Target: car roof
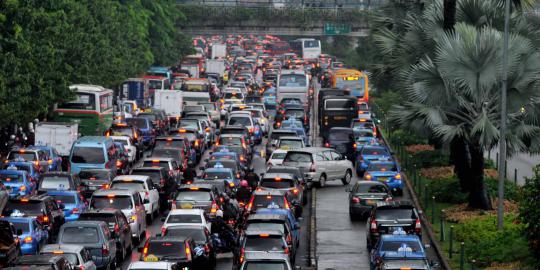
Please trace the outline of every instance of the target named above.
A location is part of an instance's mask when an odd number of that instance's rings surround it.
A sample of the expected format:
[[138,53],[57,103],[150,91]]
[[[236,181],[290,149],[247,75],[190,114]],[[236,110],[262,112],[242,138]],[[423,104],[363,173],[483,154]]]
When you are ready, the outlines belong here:
[[312,153],[310,154],[316,153],[320,153],[321,151],[334,150],[330,148],[318,147],[305,147],[300,149],[289,150],[289,153],[293,152],[297,152]]
[[255,190],[253,193],[254,196],[263,196],[267,195],[276,196],[284,196],[283,192],[278,190],[270,189],[266,189],[268,190]]
[[172,209],[169,213],[169,215],[175,215],[192,214],[203,214],[204,212],[204,210],[202,209]]
[[67,222],[62,225],[62,227],[69,227],[88,226],[99,226],[103,225],[103,226],[107,227],[107,223],[105,221],[83,220],[74,220],[76,221]]
[[62,251],[72,253],[77,253],[86,248],[83,248],[85,247],[81,245],[67,244],[48,244],[44,246],[43,246],[40,252],[51,252],[59,250]]
[[115,181],[133,181],[131,180],[138,181],[144,181],[150,178],[149,176],[143,175],[135,175],[131,174],[133,175],[121,175],[117,176],[113,179],[113,183]]
[[245,256],[245,261],[256,260],[281,261],[289,261],[289,259],[288,254],[272,252],[247,252],[243,255]]
[[412,202],[408,200],[402,200],[398,201],[391,201],[385,202],[387,201],[381,202],[377,202],[376,209],[385,208],[399,208],[403,206],[407,207],[408,208],[414,208],[414,206]]
[[295,178],[293,174],[287,173],[265,173],[262,178],[267,179],[273,178],[273,179],[277,178],[288,179],[293,179]]
[[113,214],[122,213],[121,210],[110,208],[105,208],[103,209],[88,209],[81,213],[82,215],[89,214]]
[[148,157],[143,160],[145,161],[151,161],[155,160],[171,162],[175,160],[173,158],[163,157]]
[[274,230],[256,230],[250,231],[252,230],[243,231],[246,236],[257,236],[262,234],[266,234],[274,236],[282,236],[283,234],[282,232]]
[[185,185],[180,185],[178,188],[178,190],[183,189],[189,189],[194,188],[205,189],[212,190],[213,186],[209,184],[187,184]]
[[137,261],[133,261],[135,262],[131,262],[128,268],[129,269],[169,269],[170,267],[173,263],[169,262],[157,261],[159,262],[151,262]]
[[5,170],[0,170],[0,174],[7,174],[24,175],[28,173],[28,172],[23,170],[7,169],[3,169]]
[[[137,167],[132,169],[132,174],[133,172],[134,171],[156,171],[165,170],[165,168],[159,167]],[[156,148],[155,150],[157,150]]]
[[134,190],[120,189],[116,189],[112,188],[114,189],[99,189],[94,192],[92,196],[106,196],[110,194],[121,196],[123,196],[128,195],[128,196],[136,194],[138,192]]
[[283,140],[298,140],[303,141],[303,138],[302,138],[298,136],[282,136],[278,139]]
[[266,220],[285,220],[288,218],[287,215],[283,214],[263,213],[256,213],[249,215],[247,219],[248,221],[259,220],[263,221]]

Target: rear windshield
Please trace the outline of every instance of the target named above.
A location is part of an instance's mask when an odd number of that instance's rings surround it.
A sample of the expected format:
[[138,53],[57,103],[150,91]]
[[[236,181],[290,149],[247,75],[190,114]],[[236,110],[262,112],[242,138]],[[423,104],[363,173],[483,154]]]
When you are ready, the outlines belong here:
[[353,128],[360,128],[373,129],[374,126],[372,122],[354,122],[353,124]]
[[133,172],[132,170],[132,175],[137,175],[148,176],[153,180],[159,182],[160,178],[161,180],[161,175],[160,171],[152,170],[134,170]]
[[285,179],[277,180],[273,178],[269,178],[271,179],[263,179],[260,184],[262,187],[278,189],[290,188],[294,187],[294,184],[293,180],[289,179]]
[[365,148],[362,150],[362,154],[365,155],[387,155],[387,154],[386,150],[382,149],[375,149]]
[[259,208],[284,208],[284,203],[285,205],[284,198],[281,196],[262,195],[258,195],[254,197],[253,203],[253,207],[255,210]]
[[401,240],[399,241],[383,241],[381,248],[381,251],[395,251],[393,252],[402,251],[415,252],[422,251],[422,249],[418,241],[409,241]]
[[296,136],[296,132],[292,132],[293,131],[289,132],[273,132],[270,136],[270,140],[278,140],[280,137],[285,136]]
[[348,132],[344,130],[334,131],[331,130],[329,136],[329,140],[340,141],[351,141],[353,140],[353,136],[352,132]]
[[235,125],[252,126],[251,121],[249,117],[231,117],[228,122],[229,125]]
[[294,175],[301,178],[302,174],[299,169],[295,168],[284,168],[280,166],[273,166],[267,170],[267,173],[286,173]]
[[231,173],[229,172],[224,172],[213,171],[209,172],[205,172],[203,178],[208,180],[221,179],[227,179],[231,178]]
[[24,233],[26,233],[30,231],[30,223],[26,221],[10,220],[9,222],[13,224],[16,230],[20,230]]
[[249,261],[245,263],[243,270],[284,270],[289,269],[285,262],[279,261],[260,261],[262,262],[254,261]]
[[[279,147],[286,147],[284,146],[291,148],[302,148],[303,146],[303,141],[301,140],[280,140],[279,145]],[[283,157],[285,156],[284,154]]]
[[354,109],[355,107],[355,105],[353,101],[345,99],[332,99],[330,100],[325,100],[325,105],[324,109],[343,109],[347,110]]
[[144,161],[142,168],[143,167],[157,167],[166,168],[164,169],[168,170],[170,169],[168,161],[161,161],[157,162],[151,161]]
[[203,111],[203,110],[200,105],[191,106],[187,105],[189,106],[184,106],[183,110],[185,111],[183,112],[194,112]]
[[75,196],[71,195],[49,195],[52,197],[57,201],[57,203],[69,204],[73,204],[77,202],[76,201]]
[[392,163],[370,163],[367,170],[370,171],[397,171],[397,167]]
[[155,147],[156,149],[163,148],[180,148],[184,147],[184,144],[182,140],[164,140],[159,139],[161,140],[156,140]]
[[99,243],[99,236],[97,228],[93,227],[84,227],[81,226],[77,227],[65,227],[62,236],[61,243],[84,243],[82,244],[91,243]]
[[83,170],[79,173],[79,177],[82,179],[94,180],[107,179],[109,178],[109,175],[107,171],[87,171]]
[[78,147],[74,147],[72,154],[71,161],[74,163],[84,163],[97,164],[101,164],[105,163],[105,155],[102,147],[84,147],[76,146]]
[[242,138],[240,137],[230,137],[226,136],[224,137],[220,137],[219,140],[220,144],[227,145],[241,145],[242,143]]
[[273,154],[272,152],[271,159],[284,159],[287,153],[286,152],[282,153],[278,153],[274,152]]
[[248,223],[246,231],[278,231],[282,233],[286,232],[285,231],[285,226],[283,223],[273,222],[255,222],[251,223]]
[[245,134],[246,132],[246,130],[244,129],[230,129],[230,128],[228,129],[226,128],[222,130],[221,134],[225,135],[226,134]]
[[206,191],[189,191],[186,190],[179,192],[176,197],[176,200],[181,201],[209,201],[212,199],[210,193]]
[[31,152],[27,152],[23,153],[19,152],[10,152],[9,155],[8,160],[17,160],[32,161],[37,160],[36,155],[35,153]]
[[113,182],[111,186],[111,188],[120,189],[124,189],[138,191],[138,192],[143,191],[145,190],[144,185],[144,183],[140,182]]
[[279,236],[262,237],[256,236],[252,237],[248,236],[245,243],[245,251],[273,251],[278,252],[284,250],[282,238]]
[[198,242],[202,242],[206,241],[206,236],[203,230],[204,229],[196,228],[181,228],[169,227],[169,229],[168,227],[164,236],[179,237],[179,236],[192,238],[194,241]]
[[244,97],[242,93],[234,92],[225,92],[223,98],[226,99],[243,99]]
[[362,110],[365,111],[369,109],[368,106],[368,104],[366,103],[361,103],[356,106],[358,106],[358,110]]
[[123,145],[124,146],[128,146],[129,144],[127,139],[114,139],[112,140],[116,143],[119,143]]
[[124,127],[120,126],[115,126],[117,127],[112,127],[113,134],[116,135],[126,135],[130,137],[133,133],[133,131],[132,127],[128,126]]
[[111,208],[120,210],[125,209],[132,209],[132,201],[130,197],[128,196],[116,196],[112,197],[100,196],[92,196],[90,207],[93,209],[102,209]]
[[113,228],[116,223],[116,219],[114,214],[95,213],[91,213],[85,214],[87,213],[81,213],[79,218],[78,220],[100,221],[104,221],[108,224],[109,228]]
[[161,257],[181,258],[185,258],[185,251],[184,242],[172,241],[168,242],[162,241],[150,241],[148,247],[148,254],[150,254]]
[[17,210],[23,213],[34,216],[35,215],[40,215],[42,214],[41,210],[44,209],[43,204],[42,202],[38,201],[32,201],[24,202],[16,200],[10,200],[6,205],[3,211],[3,215],[6,216],[10,216],[13,211],[13,210]]
[[215,167],[217,163],[221,164],[224,168],[229,168],[233,170],[234,171],[236,171],[237,167],[236,166],[236,162],[227,160],[211,160],[207,162],[206,167],[207,168],[211,168]]
[[383,185],[361,184],[360,184],[357,189],[356,192],[359,193],[386,193],[388,192],[387,188]]
[[288,152],[284,160],[284,162],[312,162],[312,158],[311,154],[307,153],[297,152]]
[[202,223],[202,219],[200,215],[198,214],[176,214],[174,215],[169,215],[168,219],[167,219],[166,223],[191,223],[198,224]]
[[394,209],[396,208],[392,208],[388,209],[377,209],[376,214],[376,219],[385,220],[406,219],[412,219],[416,218],[412,209],[402,208]]
[[359,132],[354,132],[355,136],[358,137],[374,137],[373,132],[367,131],[357,131]]
[[167,157],[179,159],[180,151],[177,149],[165,149],[161,148],[163,149],[156,149],[152,152],[152,156],[155,157]]
[[141,129],[148,129],[149,127],[148,122],[146,119],[142,118],[129,118],[125,121],[129,124],[136,126]]
[[23,182],[23,177],[22,175],[12,174],[3,174],[1,175],[0,176],[0,182],[4,183],[18,183]]
[[156,121],[157,119],[157,115],[153,114],[139,114],[138,113],[137,118],[142,118],[147,119],[151,121]]
[[280,77],[279,82],[279,86],[282,87],[303,87],[307,86],[307,80],[305,75],[297,74],[285,74]]
[[60,190],[67,189],[71,188],[69,178],[64,176],[45,176],[41,179],[39,189],[49,189]]
[[297,118],[304,118],[305,112],[302,110],[295,110],[297,109],[292,110],[288,109],[290,110],[286,110],[285,115],[287,117],[299,119]]

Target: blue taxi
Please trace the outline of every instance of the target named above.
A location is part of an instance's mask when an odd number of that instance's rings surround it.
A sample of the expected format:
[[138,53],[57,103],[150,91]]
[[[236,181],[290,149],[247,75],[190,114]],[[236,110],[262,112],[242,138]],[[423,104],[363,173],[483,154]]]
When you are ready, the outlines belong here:
[[17,170],[9,169],[7,170],[0,170],[0,182],[2,182],[8,191],[10,197],[13,197],[29,195],[34,193],[36,188],[36,183],[30,180],[27,172],[22,170]]
[[261,208],[256,211],[256,214],[265,215],[283,215],[287,216],[287,218],[288,224],[290,229],[291,227],[291,234],[293,239],[297,246],[299,244],[300,232],[300,224],[295,217],[293,212],[289,209],[275,208]]
[[230,168],[226,168],[222,165],[218,163],[212,168],[209,168],[205,169],[203,174],[202,179],[207,180],[224,180],[229,188],[235,188],[239,187],[240,183],[239,179],[235,177],[233,170]]
[[396,227],[396,231],[391,234],[387,234],[382,236],[376,246],[371,250],[370,257],[370,269],[375,270],[387,260],[405,259],[410,260],[414,259],[417,260],[427,260],[427,256],[423,244],[417,235],[406,235],[404,231],[400,227]]
[[276,97],[276,89],[275,87],[271,87],[267,89],[266,89],[262,95],[263,95],[263,101],[267,109],[275,109],[277,104]]
[[239,155],[235,152],[230,151],[226,148],[222,148],[218,151],[214,152],[210,155],[209,160],[217,160],[224,159],[233,160],[239,163],[242,167],[242,169],[247,169],[245,163],[241,162]]
[[359,150],[363,145],[379,145],[379,143],[377,139],[374,134],[372,129],[353,129],[354,134],[355,138],[355,142],[357,145],[357,149],[355,150]]
[[48,162],[48,170],[51,171],[61,171],[62,169],[62,158],[55,148],[50,146],[39,146],[35,145],[37,146],[31,146],[27,149],[37,149],[45,151],[48,155],[49,158],[47,162]]
[[385,159],[391,159],[391,154],[389,150],[386,146],[364,145],[357,149],[355,166],[358,175],[362,177],[367,169],[370,162],[374,160]]
[[364,179],[370,181],[379,181],[385,183],[390,189],[394,195],[403,195],[403,186],[402,177],[400,169],[398,165],[395,161],[389,160],[376,160],[370,162],[368,166],[364,175]]
[[78,191],[70,190],[52,190],[47,192],[47,194],[52,197],[56,200],[58,204],[63,204],[64,207],[63,210],[66,222],[78,220],[80,213],[84,212],[87,208],[86,204],[82,198]]
[[40,172],[38,168],[34,162],[24,161],[9,161],[2,166],[3,169],[13,170],[17,170],[26,171],[28,175],[28,177],[32,180],[36,180],[40,177]]
[[25,217],[23,213],[19,212],[13,212],[10,217],[1,218],[1,219],[12,223],[17,231],[17,233],[21,242],[21,251],[23,255],[35,254],[39,253],[39,248],[47,243],[49,239],[49,235],[43,224],[42,224],[34,217]]

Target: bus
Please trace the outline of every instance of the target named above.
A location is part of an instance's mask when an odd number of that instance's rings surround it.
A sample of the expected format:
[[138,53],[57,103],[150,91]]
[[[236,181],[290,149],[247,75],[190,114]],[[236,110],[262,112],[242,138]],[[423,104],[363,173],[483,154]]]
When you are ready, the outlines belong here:
[[69,87],[76,97],[72,100],[61,104],[56,104],[53,113],[53,121],[58,122],[71,122],[78,123],[79,129],[79,134],[84,136],[91,135],[101,135],[111,126],[113,119],[113,90],[107,89],[101,86],[81,84],[76,84]]
[[268,51],[270,55],[274,56],[281,55],[287,53],[289,53],[291,49],[289,43],[288,43],[284,41],[277,41],[268,45]]
[[352,69],[340,69],[332,71],[331,77],[331,87],[341,89],[347,89],[351,91],[351,95],[357,98],[359,102],[369,102],[369,85],[367,73]]
[[309,59],[318,58],[321,53],[321,43],[319,40],[313,39],[298,39],[290,42],[290,46],[293,52],[294,52],[300,57],[304,59]]

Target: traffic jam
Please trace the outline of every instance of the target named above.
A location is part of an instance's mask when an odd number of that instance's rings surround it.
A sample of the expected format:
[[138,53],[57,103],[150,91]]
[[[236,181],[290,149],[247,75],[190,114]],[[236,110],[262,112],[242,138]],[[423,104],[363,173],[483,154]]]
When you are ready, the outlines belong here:
[[70,86],[75,98],[70,102],[54,105],[54,117],[47,122],[36,123],[34,145],[14,146],[2,162],[0,173],[0,243],[0,266],[21,269],[31,266],[46,266],[56,270],[71,269],[87,270],[100,269],[300,269],[308,266],[310,229],[311,189],[323,188],[330,182],[341,183],[347,191],[334,196],[348,196],[350,222],[367,222],[366,241],[371,269],[434,269],[422,240],[422,227],[419,214],[411,202],[403,198],[404,186],[400,167],[385,144],[377,127],[378,119],[370,112],[368,73],[348,68],[332,56],[321,53],[321,42],[316,39],[299,39],[288,41],[272,36],[228,35],[192,38],[196,54],[184,57],[175,67],[151,67],[142,78],[129,78],[115,91],[97,85],[77,84]]

